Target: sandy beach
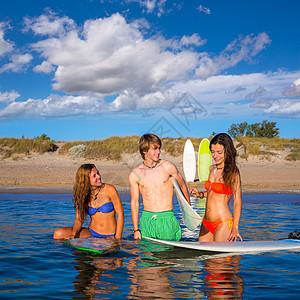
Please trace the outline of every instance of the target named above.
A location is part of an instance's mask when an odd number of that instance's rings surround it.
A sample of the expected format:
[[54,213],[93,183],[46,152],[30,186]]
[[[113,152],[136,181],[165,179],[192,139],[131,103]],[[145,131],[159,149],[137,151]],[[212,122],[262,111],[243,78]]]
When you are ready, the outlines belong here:
[[[124,156],[120,162],[111,161],[89,160],[81,158],[77,159],[61,156],[56,152],[51,152],[40,155],[36,154],[16,160],[7,159],[0,161],[0,193],[72,193],[72,189],[76,172],[79,166],[84,163],[94,163],[98,168],[102,175],[103,181],[115,185],[120,193],[129,193],[129,188],[128,175],[131,170],[142,162],[139,154]],[[290,162],[284,160],[283,156],[279,154],[270,161],[259,157],[251,157],[247,160],[243,159],[238,159],[238,164],[242,178],[243,193],[289,193],[300,194],[300,161]],[[182,157],[174,157],[166,155],[162,152],[161,159],[167,159],[174,163],[183,175]],[[195,186],[203,189],[203,183],[197,181],[193,183],[188,183],[188,186]]]

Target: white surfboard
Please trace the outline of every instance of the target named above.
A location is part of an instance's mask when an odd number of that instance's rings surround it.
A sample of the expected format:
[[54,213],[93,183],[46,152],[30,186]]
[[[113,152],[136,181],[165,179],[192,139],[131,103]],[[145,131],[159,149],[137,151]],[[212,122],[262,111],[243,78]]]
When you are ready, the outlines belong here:
[[202,219],[199,215],[190,205],[187,201],[182,193],[180,188],[175,178],[171,177],[172,182],[174,187],[178,202],[179,202],[180,209],[182,213],[184,222],[187,228],[191,231],[192,231],[201,223]]
[[209,178],[209,167],[211,166],[212,162],[211,152],[209,147],[210,143],[208,139],[206,139],[206,138],[202,140],[199,146],[198,159],[198,172],[199,180],[200,182],[205,181]]
[[155,243],[176,247],[195,250],[204,251],[234,253],[269,252],[277,251],[282,250],[291,250],[300,249],[300,240],[286,239],[288,240],[280,240],[262,241],[224,242],[199,242],[177,241],[168,241],[145,237],[145,239]]
[[196,159],[195,154],[194,147],[191,140],[189,139],[188,138],[185,144],[183,155],[183,167],[185,178],[187,182],[194,182],[195,178],[196,170]]

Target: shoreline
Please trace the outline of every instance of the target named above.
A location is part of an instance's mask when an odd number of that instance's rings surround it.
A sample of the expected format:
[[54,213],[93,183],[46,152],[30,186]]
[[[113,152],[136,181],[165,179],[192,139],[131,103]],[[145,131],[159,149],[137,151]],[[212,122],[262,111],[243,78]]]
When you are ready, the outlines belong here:
[[[73,194],[73,185],[59,185],[47,184],[23,185],[19,184],[15,185],[0,185],[0,193],[21,194]],[[255,194],[291,194],[300,195],[300,189],[295,189],[291,187],[280,187],[276,188],[272,187],[252,187],[242,186],[242,195]],[[130,195],[130,187],[126,187],[122,186],[114,185],[117,190],[120,194],[126,195]],[[188,187],[190,187],[192,183],[188,183]]]
[[[74,159],[64,156],[60,156],[55,152],[53,153],[36,154],[16,160],[6,159],[0,160],[0,193],[29,193],[52,194],[72,194],[75,177],[77,171],[80,166],[85,163],[93,163],[99,170],[102,176],[103,182],[114,185],[120,194],[130,194],[128,176],[132,169],[142,163],[139,153],[131,155],[124,155],[120,161],[114,161],[96,160],[80,158]],[[300,194],[300,161],[286,161],[279,154],[271,160],[266,160],[256,156],[251,157],[247,160],[238,158],[237,163],[241,174],[242,188],[242,194]],[[166,154],[162,151],[161,158],[171,161],[178,169],[184,177],[182,160],[182,156],[174,157]],[[199,182],[196,175],[195,182],[187,182],[188,189],[192,186],[204,191],[204,182]]]

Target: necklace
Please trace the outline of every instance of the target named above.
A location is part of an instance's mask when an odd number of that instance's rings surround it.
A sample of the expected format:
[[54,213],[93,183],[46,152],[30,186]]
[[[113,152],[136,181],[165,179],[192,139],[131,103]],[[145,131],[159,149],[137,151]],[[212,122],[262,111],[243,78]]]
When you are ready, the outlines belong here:
[[148,168],[154,170],[155,166],[156,167],[158,163],[157,161],[156,163],[153,167],[152,165],[151,167],[146,165],[144,161],[143,160],[143,164]]
[[216,172],[216,170],[221,170],[225,167],[218,168],[216,165],[216,168],[214,170],[214,175]]
[[95,195],[90,194],[92,195],[91,196],[93,199],[93,203],[95,206],[97,198],[100,191],[100,187]]

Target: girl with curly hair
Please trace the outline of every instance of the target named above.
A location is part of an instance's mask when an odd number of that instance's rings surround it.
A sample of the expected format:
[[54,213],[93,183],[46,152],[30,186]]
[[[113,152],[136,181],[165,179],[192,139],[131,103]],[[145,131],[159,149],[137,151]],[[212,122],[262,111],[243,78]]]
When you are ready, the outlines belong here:
[[[109,237],[113,237],[120,239],[122,235],[124,220],[124,212],[121,200],[117,191],[113,185],[107,184],[102,182],[100,173],[94,164],[84,164],[77,170],[73,193],[73,199],[76,215],[73,227],[61,227],[54,232],[53,239],[60,239],[78,238],[97,237],[102,238]],[[82,227],[86,215],[89,215],[91,220],[88,228]]]

